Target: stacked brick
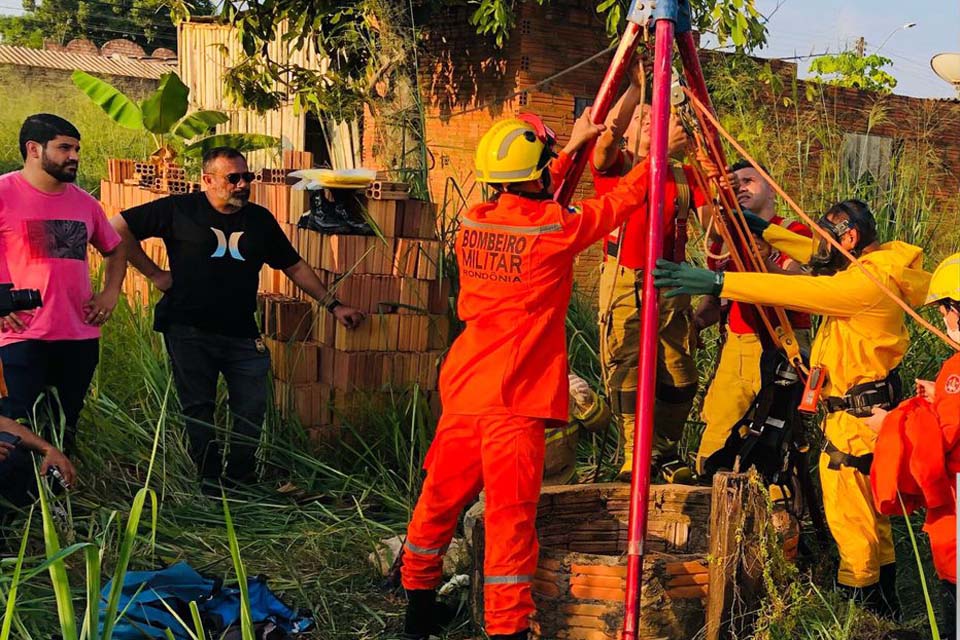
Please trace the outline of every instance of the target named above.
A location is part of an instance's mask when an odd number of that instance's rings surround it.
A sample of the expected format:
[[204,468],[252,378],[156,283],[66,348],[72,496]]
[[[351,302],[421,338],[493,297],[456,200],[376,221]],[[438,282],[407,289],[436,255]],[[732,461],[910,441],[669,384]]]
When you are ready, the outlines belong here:
[[[107,178],[100,182],[100,201],[107,216],[112,217],[129,208],[148,203],[171,194],[171,186],[178,194],[199,190],[199,184],[186,181],[182,168],[173,163],[162,163],[158,161],[139,162],[127,159],[107,159]],[[123,291],[130,304],[146,305],[151,296],[151,283],[134,268],[129,267],[123,285]],[[168,268],[166,252],[162,240],[154,238],[143,242],[144,252],[162,268]],[[96,257],[100,254],[91,253]]]
[[[533,638],[565,638],[571,640],[617,640],[624,613],[629,485],[619,483],[545,487],[538,505],[537,518],[540,552],[532,589],[537,608],[532,620]],[[687,640],[696,636],[705,622],[705,601],[708,594],[708,555],[707,525],[711,508],[711,488],[674,485],[651,486],[644,560],[639,639]],[[472,594],[475,615],[482,615],[482,573],[483,529],[481,521],[471,532],[475,588]]]
[[274,357],[275,393],[282,414],[296,417],[321,441],[338,435],[344,421],[380,404],[386,390],[417,384],[436,408],[439,359],[450,339],[449,284],[442,276],[443,249],[436,233],[436,207],[433,203],[409,199],[407,185],[374,182],[381,199],[367,198],[361,190],[350,203],[355,217],[365,217],[376,230],[376,236],[330,235],[296,227],[298,220],[309,207],[308,192],[292,190],[279,175],[265,172],[255,185],[251,198],[271,210],[301,256],[343,304],[362,310],[368,317],[357,330],[349,330],[336,323],[332,315],[296,287],[281,273],[266,266],[261,273],[261,307],[267,345]]
[[[282,169],[261,169],[251,188],[251,200],[269,209],[298,252],[339,300],[366,313],[367,319],[357,330],[349,331],[335,322],[332,315],[292,284],[284,274],[265,266],[261,273],[259,305],[264,336],[273,358],[274,389],[278,406],[285,417],[296,416],[318,441],[337,436],[343,423],[383,401],[387,391],[417,385],[436,410],[439,360],[450,339],[449,280],[443,277],[443,249],[436,233],[436,207],[432,203],[410,199],[407,184],[377,182],[373,200],[360,190],[350,204],[356,217],[369,219],[376,232],[375,236],[326,235],[296,227],[301,215],[309,209],[309,193],[290,188],[288,174],[299,166],[311,166],[308,154],[286,152]],[[110,160],[108,179],[101,183],[101,201],[108,216],[170,194],[171,168],[123,160]],[[130,267],[123,288],[129,300],[143,305],[150,299],[151,285],[141,274]],[[145,240],[144,251],[164,269],[168,259],[161,239]]]

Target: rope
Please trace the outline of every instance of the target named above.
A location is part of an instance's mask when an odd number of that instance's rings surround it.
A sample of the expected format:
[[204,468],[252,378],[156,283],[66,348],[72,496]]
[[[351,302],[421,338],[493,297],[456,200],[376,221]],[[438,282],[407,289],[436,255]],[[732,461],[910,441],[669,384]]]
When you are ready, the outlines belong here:
[[753,167],[787,203],[795,213],[809,225],[814,232],[818,234],[861,270],[873,284],[874,284],[922,327],[931,332],[954,350],[960,351],[960,345],[953,341],[941,330],[923,318],[907,303],[869,271],[859,259],[844,248],[814,220],[802,210],[799,206],[740,144],[720,124],[716,117],[685,87],[684,90],[695,109],[713,125],[744,159],[748,161]]
[[[739,222],[734,226],[740,241],[739,245],[735,242],[728,226],[724,220],[718,216],[713,219],[724,243],[731,249],[729,255],[737,270],[767,272],[767,266],[763,259],[759,257],[759,248],[752,234],[743,232],[747,228],[745,219],[730,185],[723,182],[717,177],[712,181],[716,187],[721,207],[732,215],[739,215]],[[805,369],[794,330],[784,309],[777,307],[766,307],[754,304],[759,318],[775,346],[785,352],[788,359],[800,373],[805,373]],[[708,140],[709,150],[704,149],[704,140],[697,130],[694,136],[698,149],[706,151],[718,168],[726,165],[720,149],[713,140]],[[706,192],[704,173],[702,166],[694,159],[690,162],[695,169],[694,173],[702,190]],[[747,256],[751,263],[748,268],[739,252],[732,250],[738,246],[747,248]],[[774,328],[766,309],[771,309],[777,318],[778,326]]]

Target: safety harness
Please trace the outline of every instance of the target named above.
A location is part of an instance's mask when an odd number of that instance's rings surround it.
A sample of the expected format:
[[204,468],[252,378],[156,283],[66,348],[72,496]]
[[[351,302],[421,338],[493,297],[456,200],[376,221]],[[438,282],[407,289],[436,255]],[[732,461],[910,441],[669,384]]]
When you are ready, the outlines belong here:
[[838,470],[843,466],[854,468],[861,473],[869,476],[871,469],[874,457],[873,453],[856,456],[840,451],[830,440],[825,440],[824,444],[823,451],[829,458],[828,465],[828,469],[833,470]]
[[[845,411],[854,416],[862,418],[870,416],[875,408],[889,409],[897,405],[902,398],[902,383],[898,368],[894,368],[885,379],[860,384],[850,388],[843,397],[828,397],[823,401],[828,413]],[[873,453],[857,456],[844,452],[834,445],[829,439],[824,439],[823,452],[829,457],[828,470],[838,470],[844,466],[853,468],[865,475],[870,475],[874,457]]]
[[854,416],[862,418],[870,416],[875,408],[889,409],[898,404],[902,396],[902,384],[898,369],[893,369],[885,379],[860,384],[850,388],[846,394],[840,397],[827,397],[824,401],[827,411],[831,413],[845,411]]
[[692,203],[692,191],[686,177],[686,173],[681,165],[671,163],[670,167],[673,174],[676,192],[675,209],[675,223],[674,246],[672,254],[672,260],[678,262],[686,259],[685,253],[688,237],[687,224]]
[[[675,217],[675,229],[673,246],[671,255],[664,256],[664,258],[679,262],[685,260],[686,245],[688,240],[688,233],[687,228],[689,216],[693,204],[692,195],[692,190],[687,179],[686,173],[681,164],[671,163],[670,167],[672,172],[676,191],[676,198],[674,203]],[[621,227],[614,241],[612,235],[608,237],[604,245],[606,257],[618,258],[620,247],[623,241],[623,231]]]

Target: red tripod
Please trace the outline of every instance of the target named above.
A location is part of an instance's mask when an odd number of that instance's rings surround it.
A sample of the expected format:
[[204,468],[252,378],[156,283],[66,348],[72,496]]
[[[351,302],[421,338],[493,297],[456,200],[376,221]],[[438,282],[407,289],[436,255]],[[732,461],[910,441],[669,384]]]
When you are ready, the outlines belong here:
[[[650,463],[653,439],[653,422],[656,380],[659,314],[658,293],[653,284],[653,270],[662,253],[662,225],[666,176],[669,171],[667,151],[671,82],[671,61],[674,41],[678,48],[688,86],[697,98],[712,111],[692,33],[688,0],[658,0],[654,2],[633,0],[627,19],[628,24],[593,104],[592,117],[595,123],[603,123],[608,115],[613,99],[633,56],[643,27],[651,24],[655,25],[650,162],[649,219],[646,242],[646,262],[643,273],[638,392],[629,517],[625,614],[622,640],[636,640],[638,634],[643,553],[647,526],[647,506],[650,489]],[[588,147],[578,154],[556,192],[557,201],[568,204],[591,152]],[[716,130],[708,125],[703,133],[720,148]]]

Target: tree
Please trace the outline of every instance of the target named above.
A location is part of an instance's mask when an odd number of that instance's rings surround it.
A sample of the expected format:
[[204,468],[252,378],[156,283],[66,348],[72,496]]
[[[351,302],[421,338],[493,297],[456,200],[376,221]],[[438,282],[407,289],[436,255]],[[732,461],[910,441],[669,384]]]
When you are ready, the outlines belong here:
[[818,57],[811,62],[810,72],[814,74],[814,80],[828,85],[853,88],[881,93],[890,93],[897,84],[897,79],[882,69],[892,64],[892,60],[877,54],[863,56],[854,51],[845,51],[838,54],[831,54]]
[[[246,1],[241,3],[222,3],[222,16],[236,26],[247,58],[224,78],[228,92],[242,103],[261,110],[276,108],[289,94],[299,106],[339,118],[352,117],[357,114],[374,84],[402,66],[403,56],[415,56],[416,28],[427,23],[441,8],[460,5],[477,5],[470,21],[478,33],[492,37],[498,46],[505,46],[515,23],[515,13],[519,4],[531,1],[544,6],[554,0],[413,0],[398,3],[390,0],[273,0],[269,2]],[[752,0],[691,0],[694,24],[703,32],[713,32],[723,44],[729,39],[739,51],[748,51],[762,45],[766,38],[766,27]],[[304,69],[271,57],[267,45],[275,38],[282,23],[288,24],[283,40],[291,48],[314,47],[332,60],[330,66],[321,71]],[[608,30],[613,37],[622,27],[630,0],[595,0],[598,13],[605,17]],[[383,34],[404,32],[406,45]],[[283,88],[283,93],[273,89],[277,83]],[[399,19],[401,25],[389,24]]]
[[[702,33],[713,33],[723,45],[729,38],[738,51],[747,51],[763,45],[766,40],[766,28],[752,0],[690,0],[693,25]],[[496,39],[498,46],[504,46],[515,23],[514,15],[517,4],[534,1],[541,5],[549,4],[552,0],[478,0],[478,6],[471,19],[471,24],[477,27],[477,32],[488,34]],[[597,0],[597,12],[605,16],[608,34],[615,35],[622,27],[623,20],[631,4],[630,0]]]
[[147,48],[165,47],[176,50],[177,41],[176,27],[173,20],[179,11],[187,10],[198,15],[213,14],[214,7],[210,0],[196,0],[189,8],[163,0],[23,0],[24,15],[15,16],[0,16],[0,40],[5,44],[39,48],[47,38],[62,45],[75,38],[86,38],[99,45],[114,39],[127,39]]
[[153,155],[168,158],[176,156],[175,144],[183,147],[184,154],[189,157],[198,157],[207,150],[221,146],[229,146],[243,152],[279,146],[279,138],[257,134],[211,134],[215,127],[228,121],[229,117],[220,111],[202,110],[189,113],[189,89],[174,72],[163,74],[155,91],[143,100],[139,104],[108,83],[78,69],[71,74],[73,83],[110,117],[117,124],[122,127],[151,134],[157,148]]

